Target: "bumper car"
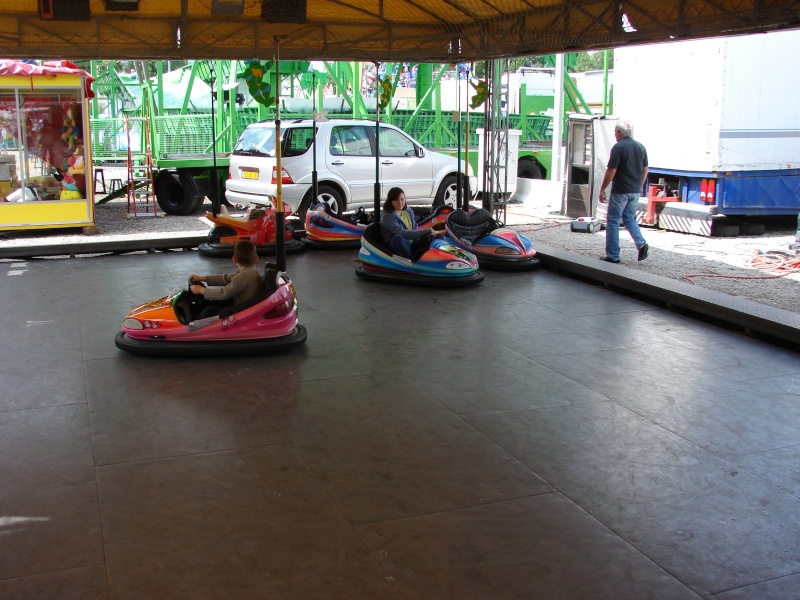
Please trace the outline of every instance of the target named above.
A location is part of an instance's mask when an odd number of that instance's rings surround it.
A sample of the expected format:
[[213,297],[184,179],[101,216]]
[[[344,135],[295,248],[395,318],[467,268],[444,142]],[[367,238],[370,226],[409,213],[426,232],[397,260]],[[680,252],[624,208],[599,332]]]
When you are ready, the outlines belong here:
[[423,238],[412,243],[412,258],[410,259],[392,254],[384,240],[378,222],[367,227],[362,237],[359,258],[361,263],[356,270],[357,276],[368,280],[434,287],[458,287],[482,282],[484,276],[478,269],[478,262],[474,255],[454,246],[446,239]]
[[188,288],[132,309],[122,323],[122,330],[116,335],[115,344],[120,349],[134,354],[153,356],[222,356],[240,354],[263,354],[286,350],[302,345],[307,339],[306,329],[298,321],[296,294],[293,285],[284,273],[268,265],[263,276],[265,289],[261,295],[246,303],[224,308],[215,316],[199,319],[199,314],[208,303],[203,297],[190,292]]
[[527,237],[508,228],[493,219],[489,211],[481,208],[468,213],[462,210],[456,210],[449,214],[446,220],[446,235],[454,245],[475,255],[482,268],[513,271],[538,268],[540,262],[532,243]]
[[[306,214],[305,225],[306,236],[302,241],[307,247],[315,249],[352,249],[361,247],[361,239],[365,229],[374,220],[373,215],[360,208],[350,215],[343,214],[339,215],[335,214],[326,203],[322,202],[311,208]],[[437,233],[444,234],[446,216],[455,209],[449,206],[444,205],[436,207],[429,215],[419,221],[418,229],[432,229]]]
[[372,220],[372,216],[362,208],[349,215],[345,214],[337,215],[332,211],[327,203],[321,202],[308,210],[305,219],[305,237],[302,242],[308,247],[314,249],[352,249],[359,248],[364,230]]
[[441,205],[433,208],[431,213],[418,221],[417,225],[419,229],[431,229],[436,233],[445,235],[445,225],[447,216],[455,210],[454,208],[448,205]]
[[[232,257],[235,243],[242,240],[252,241],[256,246],[259,255],[274,255],[276,251],[275,210],[272,205],[253,205],[242,218],[230,216],[224,208],[220,214],[214,215],[209,212],[205,215],[214,225],[208,235],[208,241],[199,245],[198,249],[202,255],[214,257]],[[301,251],[304,247],[301,241],[293,239],[294,230],[287,224],[285,245],[287,254]],[[292,213],[288,205],[284,205],[284,212],[288,215]]]

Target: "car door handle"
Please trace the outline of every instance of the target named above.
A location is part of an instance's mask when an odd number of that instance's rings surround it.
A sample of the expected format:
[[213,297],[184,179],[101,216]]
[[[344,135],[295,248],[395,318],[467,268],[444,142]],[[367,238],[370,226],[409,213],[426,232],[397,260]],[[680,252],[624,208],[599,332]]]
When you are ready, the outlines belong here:
[[344,165],[344,162],[341,160],[335,160],[337,161],[332,161],[331,164],[334,165],[339,166]]
[[394,162],[389,160],[385,160],[381,162],[383,163],[381,164],[386,165],[392,165],[393,163]]

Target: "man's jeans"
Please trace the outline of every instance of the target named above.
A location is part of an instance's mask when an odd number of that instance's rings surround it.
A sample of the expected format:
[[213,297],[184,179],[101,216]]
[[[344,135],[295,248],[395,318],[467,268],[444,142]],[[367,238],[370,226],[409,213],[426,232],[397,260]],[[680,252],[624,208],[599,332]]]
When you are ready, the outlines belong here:
[[606,231],[606,256],[615,261],[620,260],[619,229],[621,219],[639,249],[646,244],[635,218],[636,209],[640,196],[639,192],[631,194],[611,194],[608,205]]

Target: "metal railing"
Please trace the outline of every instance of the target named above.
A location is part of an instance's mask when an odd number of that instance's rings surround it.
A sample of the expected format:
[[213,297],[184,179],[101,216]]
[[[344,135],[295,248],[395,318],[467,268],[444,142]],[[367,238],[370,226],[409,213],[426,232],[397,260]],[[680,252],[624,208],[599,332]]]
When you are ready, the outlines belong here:
[[[210,114],[163,115],[151,118],[153,157],[155,161],[173,156],[212,154],[215,132],[217,152],[230,152],[239,134],[249,124],[258,120],[255,112],[241,111],[236,114],[236,119],[225,127],[215,131]],[[453,148],[457,146],[457,123],[452,121],[450,113],[420,113],[415,116],[412,111],[394,111],[387,121],[402,129],[428,148]],[[93,162],[97,164],[109,162],[125,162],[127,158],[127,140],[124,117],[90,119]],[[509,115],[509,127],[522,130],[521,144],[526,141],[549,141],[552,117],[540,115]],[[478,129],[484,125],[484,113],[470,113],[469,145],[475,148],[479,142]],[[137,151],[145,147],[142,137],[143,132],[136,122],[131,133],[131,149]],[[293,113],[283,118],[312,118],[311,114]],[[328,118],[352,118],[347,114],[328,114]]]

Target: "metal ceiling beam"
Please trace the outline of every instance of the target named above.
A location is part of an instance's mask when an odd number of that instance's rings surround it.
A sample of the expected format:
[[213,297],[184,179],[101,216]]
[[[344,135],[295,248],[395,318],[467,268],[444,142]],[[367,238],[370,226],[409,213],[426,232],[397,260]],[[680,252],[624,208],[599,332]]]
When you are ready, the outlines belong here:
[[[453,40],[461,40],[461,60],[472,61],[618,47],[624,45],[761,32],[800,27],[800,0],[622,0],[616,4],[603,0],[552,0],[548,2],[509,1],[503,5],[509,13],[498,13],[500,3],[481,0],[397,0],[390,5],[368,0],[308,0],[307,20],[304,24],[269,23],[261,19],[259,2],[246,1],[243,15],[211,15],[207,6],[185,0],[160,0],[157,11],[149,14],[144,0],[136,12],[93,12],[89,21],[71,22],[40,19],[36,0],[0,0],[0,56],[11,58],[128,59],[150,58],[173,59],[244,59],[276,53],[275,39],[281,39],[281,56],[287,60],[307,59],[379,61],[448,62]],[[102,3],[92,2],[92,10]]]

